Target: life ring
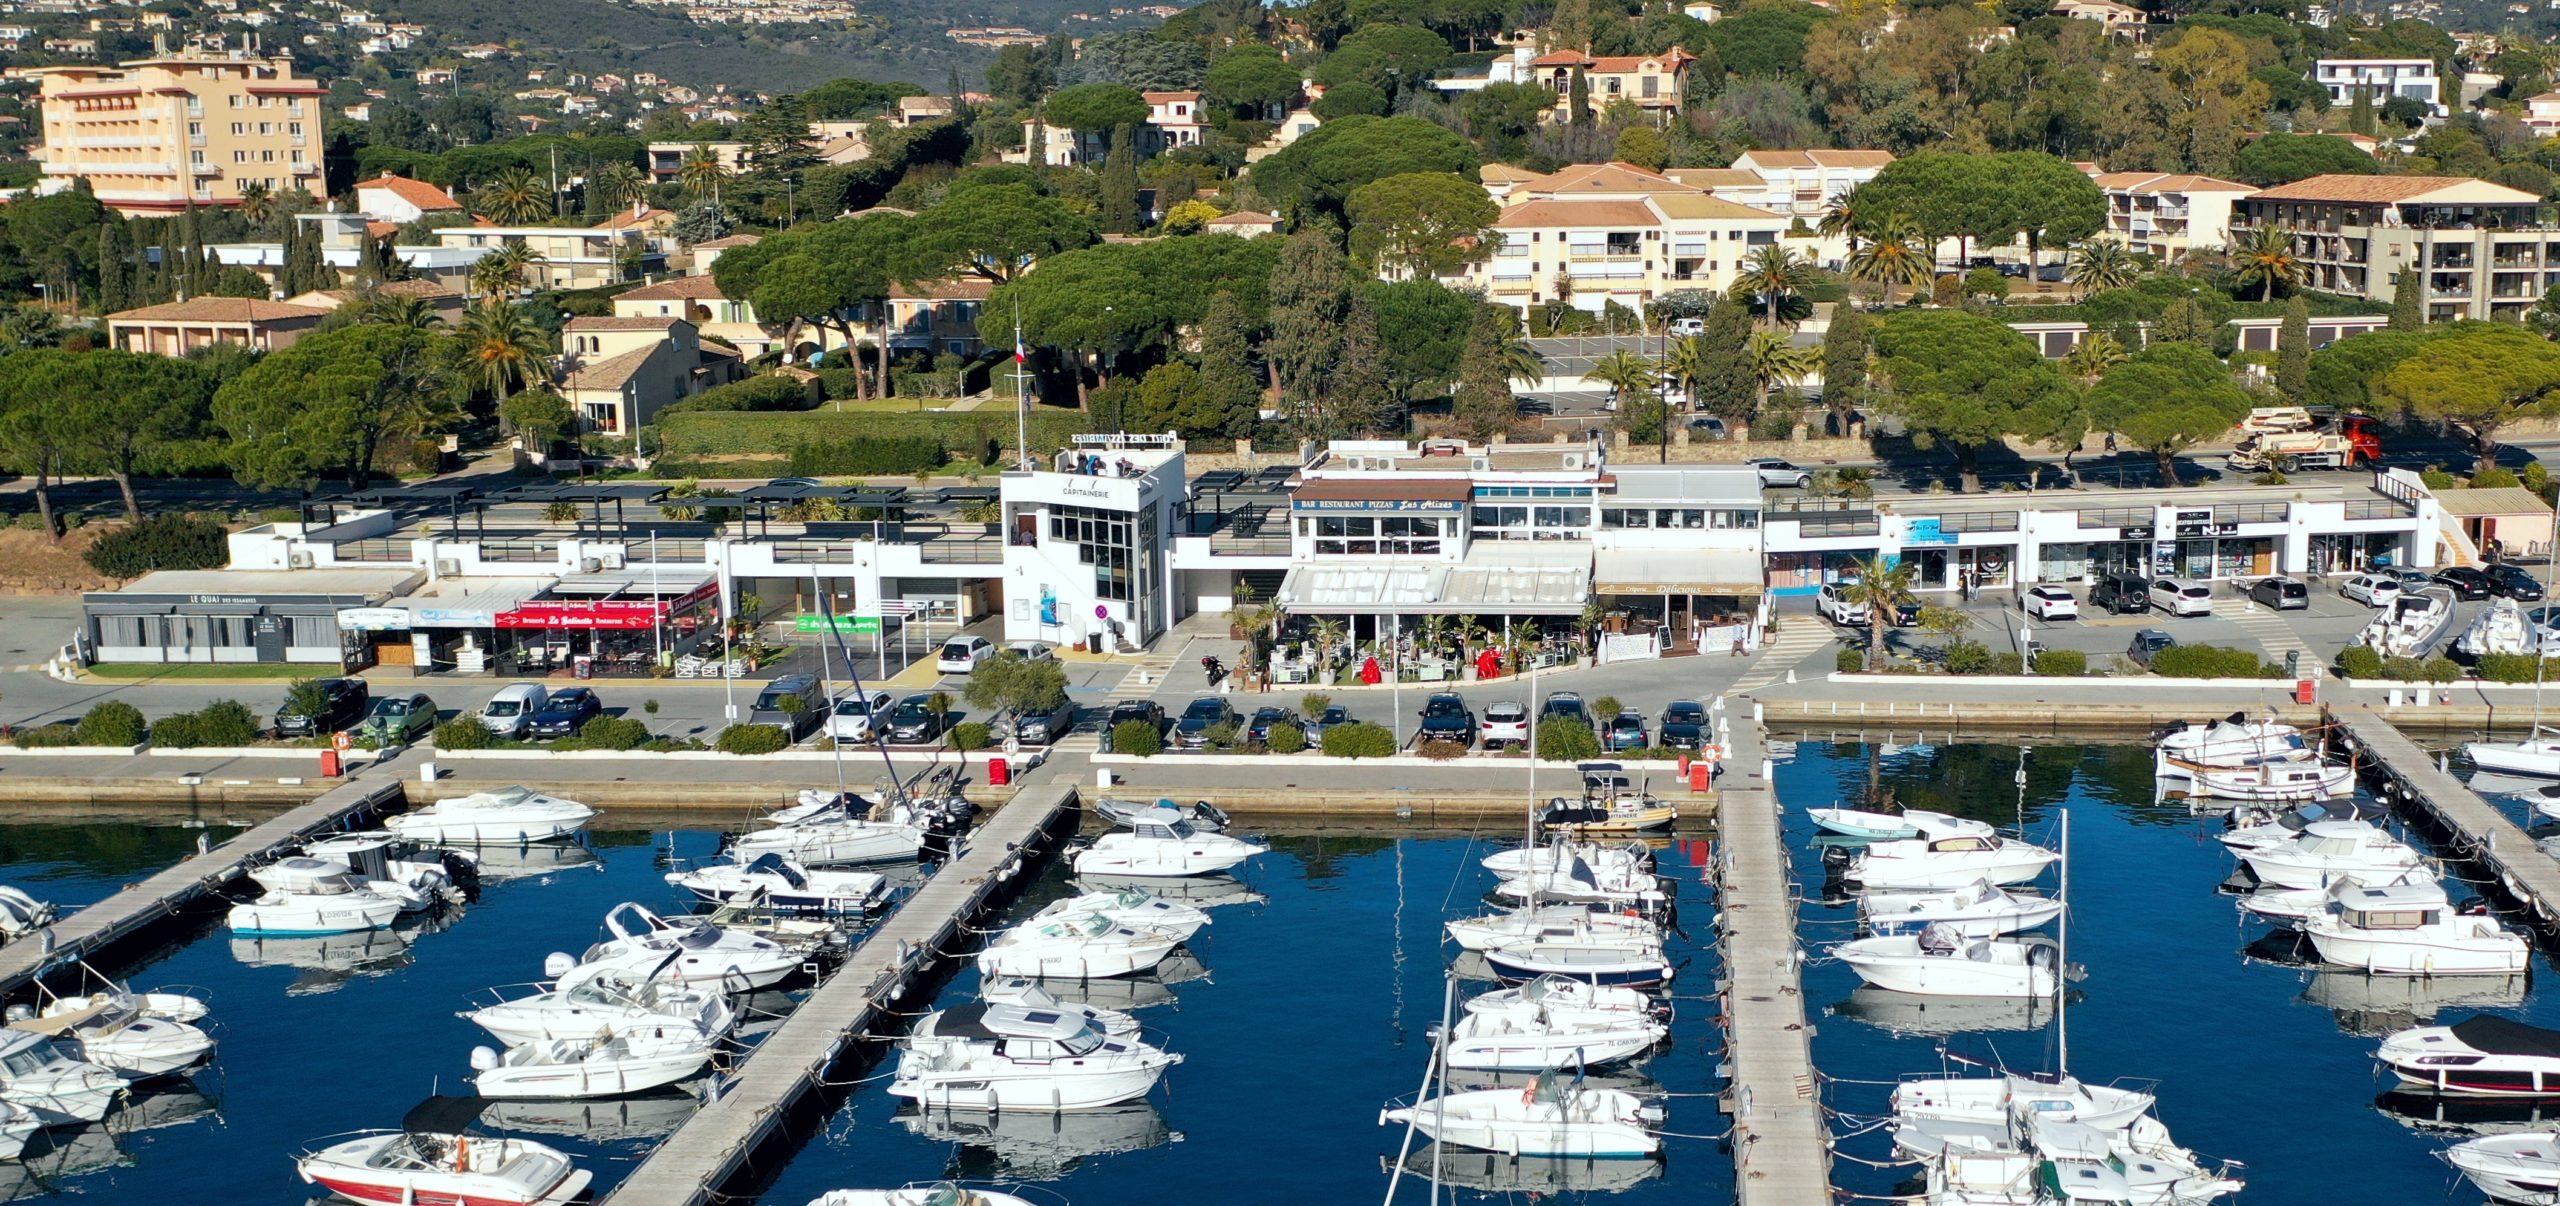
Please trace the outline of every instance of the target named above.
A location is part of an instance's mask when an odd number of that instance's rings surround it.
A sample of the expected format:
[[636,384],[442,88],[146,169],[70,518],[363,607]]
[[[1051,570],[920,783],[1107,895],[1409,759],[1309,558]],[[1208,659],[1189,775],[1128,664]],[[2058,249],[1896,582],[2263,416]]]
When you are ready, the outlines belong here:
[[468,1171],[468,1136],[458,1138],[456,1146],[456,1154],[454,1170],[459,1173]]

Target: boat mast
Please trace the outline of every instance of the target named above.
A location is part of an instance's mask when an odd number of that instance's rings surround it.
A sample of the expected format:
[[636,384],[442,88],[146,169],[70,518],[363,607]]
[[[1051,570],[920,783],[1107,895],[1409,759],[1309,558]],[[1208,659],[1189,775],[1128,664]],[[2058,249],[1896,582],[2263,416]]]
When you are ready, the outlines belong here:
[[[2069,811],[2062,809],[2059,848],[2061,868],[2058,893],[2064,906],[2057,916],[2056,1021],[2057,1075],[2067,1075],[2068,1057],[2067,1022],[2068,962],[2068,920],[2070,912],[2069,869]],[[2025,769],[2022,762],[2019,774],[2022,794]]]

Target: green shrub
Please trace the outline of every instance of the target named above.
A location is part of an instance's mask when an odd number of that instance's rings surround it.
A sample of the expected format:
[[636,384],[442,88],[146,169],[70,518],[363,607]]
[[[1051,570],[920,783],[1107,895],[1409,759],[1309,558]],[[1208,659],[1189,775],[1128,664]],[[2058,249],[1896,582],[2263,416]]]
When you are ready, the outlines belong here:
[[257,519],[265,523],[293,523],[300,522],[302,516],[299,508],[289,507],[273,507],[258,511]]
[[2384,659],[2377,651],[2367,646],[2356,645],[2348,647],[2341,652],[2337,660],[2338,670],[2347,677],[2363,679],[2378,679],[2384,676]]
[[2249,678],[2282,676],[2282,665],[2264,663],[2253,651],[2198,644],[2172,646],[2154,653],[2151,670],[2162,677],[2191,678]]
[[620,751],[637,750],[650,743],[653,737],[645,721],[625,717],[599,716],[590,719],[581,726],[576,741],[580,748]]
[[1597,736],[1591,726],[1567,717],[1554,717],[1540,722],[1537,731],[1537,752],[1542,759],[1580,761],[1598,758],[1601,753]]
[[927,436],[891,436],[803,442],[792,445],[789,450],[790,473],[804,476],[911,473],[940,467],[948,461],[948,451],[941,440]]
[[1383,726],[1365,721],[1326,728],[1321,741],[1322,751],[1327,756],[1357,759],[1387,757],[1395,753],[1397,746],[1395,735]]
[[228,562],[227,532],[220,524],[183,515],[163,515],[98,538],[83,555],[90,565],[101,573],[117,579],[131,579],[156,570],[189,570],[219,568]]
[[989,726],[982,722],[968,721],[953,726],[950,730],[950,743],[953,748],[964,752],[987,748],[990,744],[991,732]]
[[1990,655],[1987,673],[1996,676],[2016,676],[2023,673],[2025,664],[2023,656],[2015,652],[2001,651]]
[[2419,682],[2424,673],[2424,663],[2413,657],[2393,657],[2384,661],[2381,674],[2384,679],[2397,682]]
[[2047,650],[2038,654],[2035,661],[2035,673],[2042,676],[2069,677],[2085,676],[2088,670],[2086,653],[2076,650]]
[[12,522],[17,529],[31,531],[43,531],[46,525],[42,513],[30,511],[17,515]]
[[171,749],[244,746],[255,740],[259,731],[258,721],[246,706],[231,700],[219,700],[196,712],[171,715],[150,726],[150,738],[153,745]]
[[1218,749],[1231,749],[1236,745],[1240,731],[1239,725],[1231,720],[1206,729],[1203,735],[1205,739],[1205,748]]
[[490,748],[497,740],[495,734],[476,715],[464,714],[438,724],[434,731],[433,744],[440,750],[482,750]]
[[2420,670],[2424,681],[2437,684],[2449,683],[2462,678],[2462,667],[2450,658],[2440,654],[2425,660]]
[[794,379],[778,375],[766,375],[712,387],[694,396],[665,406],[657,413],[662,416],[691,412],[724,411],[795,411],[809,409],[811,405],[806,387]]
[[15,730],[14,741],[19,748],[62,748],[78,744],[76,730],[72,724],[65,722],[26,727]]
[[2535,681],[2540,667],[2541,659],[2533,655],[2492,653],[2481,655],[2475,669],[2481,679],[2503,683],[2526,683]]
[[1151,757],[1160,753],[1163,747],[1162,734],[1153,723],[1142,720],[1122,721],[1111,730],[1113,752],[1142,757]]
[[1990,671],[1991,655],[1987,647],[1978,642],[1961,640],[1950,643],[1944,650],[1946,670],[1951,674],[1966,675],[1982,674]]
[[1865,669],[1865,659],[1863,651],[1855,648],[1842,648],[1835,654],[1835,671],[1842,673],[1859,673]]
[[214,744],[204,738],[198,716],[193,713],[180,713],[164,717],[151,725],[149,737],[154,748],[182,749],[202,748]]
[[735,724],[727,727],[719,735],[714,748],[720,752],[745,755],[758,755],[779,752],[789,746],[789,736],[779,725],[765,724]]
[[77,723],[75,737],[77,744],[88,746],[129,746],[141,743],[145,737],[147,726],[141,713],[132,705],[118,701],[106,701],[93,706]]
[[1294,754],[1304,751],[1308,744],[1304,730],[1296,724],[1276,723],[1269,730],[1266,742],[1268,749],[1275,754]]

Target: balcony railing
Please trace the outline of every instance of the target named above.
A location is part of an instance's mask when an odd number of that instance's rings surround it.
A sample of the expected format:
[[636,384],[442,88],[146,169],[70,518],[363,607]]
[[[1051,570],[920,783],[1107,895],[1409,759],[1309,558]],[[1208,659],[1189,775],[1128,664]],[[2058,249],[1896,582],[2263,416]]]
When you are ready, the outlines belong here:
[[480,558],[485,562],[533,563],[557,563],[559,545],[557,541],[526,540],[484,541],[480,547]]
[[1246,536],[1220,531],[1209,536],[1209,548],[1214,555],[1261,556],[1287,556],[1292,552],[1292,537],[1285,532],[1251,536]]
[[763,542],[777,563],[795,564],[851,562],[857,547],[863,542],[836,540],[773,540]]
[[2345,505],[2345,518],[2350,521],[2361,520],[2394,519],[2416,514],[2415,503],[2388,497],[2371,499],[2351,500]]
[[331,547],[337,560],[345,562],[408,563],[412,554],[411,543],[404,539],[377,538],[339,542]]
[[2119,508],[2083,509],[2076,512],[2076,526],[2085,529],[2105,529],[2152,525],[2156,519],[2156,512],[2147,506]]
[[989,564],[1002,562],[1004,555],[1004,540],[999,536],[990,535],[977,537],[948,537],[928,540],[919,547],[919,558],[926,563],[956,563]]
[[2259,503],[2217,506],[2213,508],[2213,515],[2216,522],[2237,523],[2283,522],[2289,514],[2289,505],[2284,503]]

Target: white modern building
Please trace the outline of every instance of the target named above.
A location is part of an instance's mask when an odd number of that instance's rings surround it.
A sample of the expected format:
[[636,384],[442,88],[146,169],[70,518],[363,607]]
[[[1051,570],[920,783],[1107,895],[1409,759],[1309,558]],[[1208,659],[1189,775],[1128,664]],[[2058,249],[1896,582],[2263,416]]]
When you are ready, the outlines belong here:
[[2316,60],[2313,81],[2329,91],[2333,106],[2350,106],[2359,92],[2369,93],[2376,108],[2392,97],[2406,97],[2427,104],[2432,115],[2441,117],[2448,113],[2442,99],[2442,83],[2434,59],[2390,59],[2343,58]]

